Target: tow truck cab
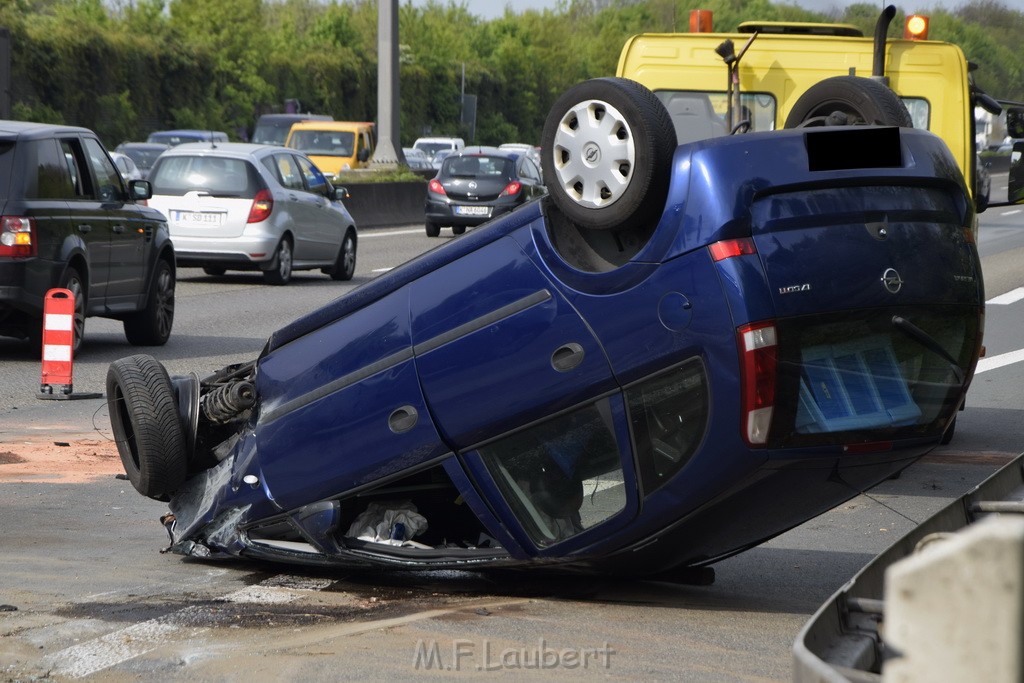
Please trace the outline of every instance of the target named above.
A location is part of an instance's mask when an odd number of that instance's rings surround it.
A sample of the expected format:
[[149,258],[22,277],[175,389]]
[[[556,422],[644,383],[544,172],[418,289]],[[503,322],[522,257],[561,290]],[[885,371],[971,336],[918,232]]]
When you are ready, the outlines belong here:
[[762,131],[794,126],[802,96],[825,79],[838,76],[868,76],[889,86],[906,105],[915,128],[928,130],[946,141],[972,192],[975,185],[977,157],[975,150],[975,105],[999,113],[999,104],[975,87],[971,74],[973,67],[957,44],[927,39],[927,17],[907,16],[902,39],[887,39],[888,28],[896,10],[890,5],[880,15],[873,37],[865,37],[857,27],[846,24],[743,22],[736,33],[712,33],[712,15],[704,9],[691,12],[689,33],[641,34],[630,38],[622,48],[616,75],[638,81],[655,92],[668,108],[681,143],[728,134],[743,118],[749,118],[751,130]]

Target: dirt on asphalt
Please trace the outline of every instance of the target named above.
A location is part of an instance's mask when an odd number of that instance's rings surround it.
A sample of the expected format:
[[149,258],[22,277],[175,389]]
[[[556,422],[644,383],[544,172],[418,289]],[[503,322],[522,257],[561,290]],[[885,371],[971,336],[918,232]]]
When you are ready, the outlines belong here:
[[124,470],[114,441],[98,433],[88,437],[63,440],[59,437],[35,437],[25,440],[0,442],[0,483],[86,483],[100,478],[123,474]]

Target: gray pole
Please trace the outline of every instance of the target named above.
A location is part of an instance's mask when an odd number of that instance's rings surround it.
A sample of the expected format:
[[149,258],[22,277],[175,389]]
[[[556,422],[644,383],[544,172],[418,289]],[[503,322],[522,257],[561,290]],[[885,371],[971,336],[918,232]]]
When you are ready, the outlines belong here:
[[378,140],[374,154],[370,161],[371,166],[391,166],[405,162],[401,147],[396,141],[400,141],[399,79],[398,6],[398,0],[380,0],[378,8]]

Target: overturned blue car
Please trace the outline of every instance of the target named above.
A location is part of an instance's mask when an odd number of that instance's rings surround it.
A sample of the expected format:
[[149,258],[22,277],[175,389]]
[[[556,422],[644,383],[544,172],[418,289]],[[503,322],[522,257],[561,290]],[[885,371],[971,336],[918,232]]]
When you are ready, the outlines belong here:
[[734,135],[677,146],[673,122],[655,95],[630,80],[597,78],[571,88],[553,107],[543,133],[544,176],[550,194],[418,257],[273,333],[259,356],[208,376],[170,376],[152,356],[131,356],[111,364],[107,382],[110,417],[127,475],[140,494],[170,502],[165,521],[174,552],[197,557],[244,557],[312,565],[409,568],[541,567],[552,570],[667,577],[738,553],[830,509],[897,472],[951,436],[981,349],[984,301],[972,200],[946,144],[932,134],[899,125],[822,125]]

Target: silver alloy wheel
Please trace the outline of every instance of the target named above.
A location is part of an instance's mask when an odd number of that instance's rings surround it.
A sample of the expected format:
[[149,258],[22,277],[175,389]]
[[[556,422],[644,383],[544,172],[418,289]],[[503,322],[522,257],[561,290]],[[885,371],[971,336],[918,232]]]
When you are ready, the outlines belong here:
[[168,338],[173,324],[175,297],[175,280],[170,268],[163,268],[158,273],[155,298],[157,307],[156,322],[160,338]]
[[292,255],[290,242],[286,239],[281,242],[278,253],[278,259],[277,270],[282,280],[286,281],[290,278],[292,270]]
[[84,286],[76,271],[72,271],[64,284],[64,288],[72,292],[74,299],[74,315],[73,326],[74,330],[73,349],[76,352],[81,348],[84,336],[86,302],[84,294]]
[[356,251],[354,241],[350,235],[346,235],[343,244],[343,272],[347,273],[354,273],[356,256]]
[[599,208],[607,206],[618,200],[627,189],[631,180],[636,156],[636,143],[629,125],[622,113],[606,102],[598,100],[587,100],[577,104],[564,113],[555,133],[553,151],[557,180],[566,194],[584,208]]

